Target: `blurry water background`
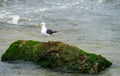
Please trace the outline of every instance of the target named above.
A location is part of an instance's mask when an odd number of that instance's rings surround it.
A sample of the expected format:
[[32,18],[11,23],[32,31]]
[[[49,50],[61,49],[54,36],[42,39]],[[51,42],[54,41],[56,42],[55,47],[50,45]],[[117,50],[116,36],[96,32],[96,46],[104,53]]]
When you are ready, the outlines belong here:
[[[9,46],[10,44],[16,40],[22,39],[26,40],[30,40],[49,41],[49,40],[56,41],[61,41],[78,47],[89,52],[93,53],[100,54],[105,57],[113,63],[113,65],[109,68],[97,75],[100,76],[119,76],[120,74],[120,0],[0,0],[0,57],[5,51]],[[87,76],[86,74],[74,73],[64,73],[54,72],[50,70],[41,68],[41,67],[34,64],[35,63],[28,62],[18,61],[20,62],[10,63],[0,62],[0,76],[82,76]],[[51,36],[44,36],[40,34],[40,26],[39,28],[34,26],[43,21],[46,22],[47,27],[56,30],[60,31],[57,35]],[[14,21],[16,20],[17,22]]]

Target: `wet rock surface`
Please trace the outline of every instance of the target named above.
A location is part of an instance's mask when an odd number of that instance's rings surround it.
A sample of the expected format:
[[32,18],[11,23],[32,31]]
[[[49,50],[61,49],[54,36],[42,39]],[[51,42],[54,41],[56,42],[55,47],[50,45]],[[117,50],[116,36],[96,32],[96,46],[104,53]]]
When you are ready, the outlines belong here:
[[31,40],[20,40],[13,42],[10,46],[2,56],[1,61],[13,61],[18,60],[31,61],[36,63],[41,66],[45,68],[47,68],[51,69],[55,71],[68,72],[74,72],[83,73],[92,74],[96,74],[103,70],[112,65],[112,63],[102,56],[101,55],[97,55],[92,53],[88,53],[74,46],[68,45],[68,44],[57,41],[53,41],[43,42]]

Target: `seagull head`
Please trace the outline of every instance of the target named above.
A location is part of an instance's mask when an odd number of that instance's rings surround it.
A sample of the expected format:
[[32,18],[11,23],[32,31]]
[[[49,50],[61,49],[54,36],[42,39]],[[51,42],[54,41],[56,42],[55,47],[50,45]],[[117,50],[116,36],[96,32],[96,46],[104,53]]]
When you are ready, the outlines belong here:
[[39,27],[44,26],[45,26],[45,22],[42,22],[37,25],[35,26],[41,26]]
[[45,26],[45,22],[41,22],[41,24],[40,22],[41,26]]
[[45,22],[42,22],[39,24],[44,25],[45,25]]

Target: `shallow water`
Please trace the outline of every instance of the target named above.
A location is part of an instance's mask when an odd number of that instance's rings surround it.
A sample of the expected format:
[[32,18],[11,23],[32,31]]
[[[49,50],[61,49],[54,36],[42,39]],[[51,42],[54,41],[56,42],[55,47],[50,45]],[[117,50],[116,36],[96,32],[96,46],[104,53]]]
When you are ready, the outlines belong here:
[[[113,65],[109,68],[99,74],[98,76],[118,76],[120,73],[120,50],[119,52],[120,46],[120,15],[120,11],[119,7],[120,5],[120,1],[118,0],[67,0],[16,0],[0,0],[0,57],[13,41],[21,39],[28,40],[29,40],[50,41],[48,40],[57,41],[61,41],[69,44],[74,45],[82,49],[92,53],[100,54],[105,57],[113,63]],[[33,63],[20,61],[21,62],[9,63],[0,62],[0,76],[82,76],[88,76],[84,74],[74,73],[64,73],[54,72],[47,69],[44,69],[39,66],[38,66]],[[59,33],[53,36],[45,36],[40,34],[40,28],[34,26],[43,21],[46,22],[48,28],[54,29],[59,31]],[[17,24],[12,23],[12,19],[11,16],[15,17],[16,15],[20,17]]]

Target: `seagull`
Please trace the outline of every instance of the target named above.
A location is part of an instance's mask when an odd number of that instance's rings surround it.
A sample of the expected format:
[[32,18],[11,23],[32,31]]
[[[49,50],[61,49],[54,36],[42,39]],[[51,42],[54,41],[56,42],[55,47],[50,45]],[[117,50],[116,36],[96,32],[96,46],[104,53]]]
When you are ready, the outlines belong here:
[[50,29],[47,29],[46,26],[45,22],[40,23],[38,26],[41,26],[41,34],[49,36],[54,34],[58,32],[59,31],[54,31]]

